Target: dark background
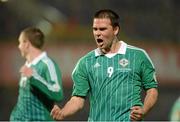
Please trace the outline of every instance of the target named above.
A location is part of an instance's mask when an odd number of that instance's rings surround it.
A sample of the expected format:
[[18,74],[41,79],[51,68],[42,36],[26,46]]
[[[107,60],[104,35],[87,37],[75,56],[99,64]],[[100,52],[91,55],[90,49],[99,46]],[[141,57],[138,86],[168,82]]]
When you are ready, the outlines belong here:
[[[180,45],[180,15],[179,17],[180,9],[180,0],[123,0],[89,0],[91,1],[83,0],[46,0],[0,0],[0,57],[2,58],[0,61],[0,120],[9,120],[10,113],[16,102],[18,94],[18,82],[19,76],[18,72],[20,65],[22,65],[24,60],[21,58],[17,48],[17,42],[18,36],[21,30],[28,26],[38,26],[46,34],[48,50],[49,50],[62,67],[62,72],[66,72],[63,79],[65,98],[59,105],[62,106],[67,102],[71,95],[72,89],[71,72],[78,59],[82,54],[77,53],[85,50],[84,54],[88,52],[87,47],[91,48],[95,46],[92,34],[92,20],[94,12],[100,9],[107,8],[111,9],[117,12],[120,16],[121,31],[119,36],[119,38],[136,45],[140,45],[150,50],[150,57],[152,55],[153,60],[158,71],[159,91],[159,99],[153,110],[149,113],[145,120],[164,121],[169,120],[170,113],[173,103],[180,95],[180,80],[179,76],[180,66],[180,57],[179,53]],[[89,108],[88,101],[84,109],[73,116],[66,119],[67,120],[87,120]],[[74,46],[72,45],[77,45],[83,48],[72,48],[77,54],[73,54],[67,50]],[[162,51],[164,57],[161,61],[158,53]],[[177,70],[176,72],[172,65],[176,66]],[[65,59],[65,64],[60,62]],[[58,44],[61,48],[55,48]],[[63,51],[69,55],[63,55]],[[171,73],[168,76],[165,72]],[[168,64],[170,65],[161,65],[164,63]],[[167,72],[163,69],[166,67]],[[172,62],[176,60],[176,63]],[[67,65],[70,67],[65,67]],[[10,60],[15,59],[17,60]]]

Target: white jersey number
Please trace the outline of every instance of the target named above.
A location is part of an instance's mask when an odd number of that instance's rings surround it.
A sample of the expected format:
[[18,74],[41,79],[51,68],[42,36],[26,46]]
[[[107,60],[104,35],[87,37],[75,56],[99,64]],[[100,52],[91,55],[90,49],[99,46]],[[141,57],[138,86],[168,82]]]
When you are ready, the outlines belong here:
[[108,75],[108,77],[111,77],[114,71],[113,67],[108,67],[107,71]]

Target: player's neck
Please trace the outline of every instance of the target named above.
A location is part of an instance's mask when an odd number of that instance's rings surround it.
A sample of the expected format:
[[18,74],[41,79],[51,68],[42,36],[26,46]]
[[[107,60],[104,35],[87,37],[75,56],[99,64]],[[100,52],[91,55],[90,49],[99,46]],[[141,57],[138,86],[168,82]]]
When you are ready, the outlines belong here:
[[32,62],[35,58],[39,56],[43,51],[38,49],[34,49],[30,51],[29,55],[27,55],[26,59],[28,63]]
[[117,53],[120,47],[121,43],[119,43],[119,41],[117,37],[112,41],[112,44],[110,48],[106,53],[106,54]]

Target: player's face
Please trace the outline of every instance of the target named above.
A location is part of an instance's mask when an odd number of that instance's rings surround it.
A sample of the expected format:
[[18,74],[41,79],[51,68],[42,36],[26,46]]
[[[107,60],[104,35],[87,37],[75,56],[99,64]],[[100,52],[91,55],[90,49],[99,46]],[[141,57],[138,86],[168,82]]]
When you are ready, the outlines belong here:
[[23,33],[21,33],[19,37],[19,43],[18,47],[21,53],[22,57],[26,57],[27,54],[28,42],[25,37]]
[[93,22],[93,32],[96,43],[99,49],[100,48],[104,53],[108,53],[106,52],[110,51],[112,44],[112,43],[116,36],[118,32],[118,28],[113,28],[113,25],[112,27],[111,22],[109,18],[95,18]]

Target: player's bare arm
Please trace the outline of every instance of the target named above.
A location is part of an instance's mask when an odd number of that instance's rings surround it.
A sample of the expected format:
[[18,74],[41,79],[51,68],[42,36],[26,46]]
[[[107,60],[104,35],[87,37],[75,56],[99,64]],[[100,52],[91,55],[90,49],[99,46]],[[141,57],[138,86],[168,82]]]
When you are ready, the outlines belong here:
[[53,119],[58,120],[63,120],[65,118],[74,114],[83,108],[85,100],[84,98],[76,96],[73,96],[66,104],[64,107],[65,108],[60,109],[57,105],[54,106],[51,112],[51,117],[52,115]]
[[142,119],[144,116],[144,112],[142,107],[140,106],[133,106],[131,109],[131,113],[130,117],[132,121],[142,120]]
[[155,104],[157,100],[158,96],[158,90],[155,88],[150,88],[152,89],[148,89],[146,92],[146,96],[144,102],[144,107],[143,108],[145,116],[151,109]]
[[52,115],[53,119],[57,120],[57,119],[61,120],[65,118],[61,115],[62,113],[61,109],[58,105],[54,105],[54,106],[51,112],[51,117]]
[[131,120],[135,121],[136,120],[142,120],[144,116],[148,113],[155,104],[157,100],[158,94],[158,92],[156,88],[150,88],[152,89],[148,89],[146,92],[146,96],[144,101],[144,105],[143,107],[137,106],[132,107],[131,110],[131,116],[130,114]]

